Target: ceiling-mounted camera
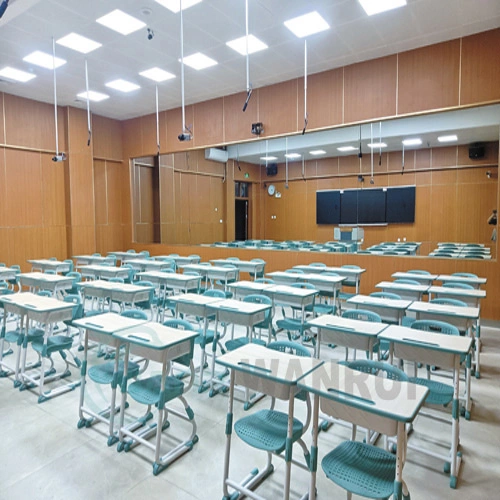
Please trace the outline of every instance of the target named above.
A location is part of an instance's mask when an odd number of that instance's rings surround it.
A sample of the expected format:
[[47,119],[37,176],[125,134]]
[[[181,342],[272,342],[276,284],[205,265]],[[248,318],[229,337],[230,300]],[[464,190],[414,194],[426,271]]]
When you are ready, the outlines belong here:
[[251,133],[255,135],[261,135],[264,131],[263,123],[259,122],[257,123],[253,123],[251,127]]
[[190,141],[192,139],[192,135],[189,133],[182,133],[178,135],[178,140],[182,142],[186,141]]
[[147,28],[147,38],[148,40],[152,40],[154,37],[154,32],[151,28]]
[[65,153],[61,153],[52,157],[52,161],[55,162],[61,162],[66,160],[66,158],[67,158]]

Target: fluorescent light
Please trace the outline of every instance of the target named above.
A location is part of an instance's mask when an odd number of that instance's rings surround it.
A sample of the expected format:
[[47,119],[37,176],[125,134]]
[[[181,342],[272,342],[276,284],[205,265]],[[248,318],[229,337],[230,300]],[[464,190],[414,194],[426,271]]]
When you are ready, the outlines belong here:
[[314,150],[309,152],[311,155],[315,156],[322,155],[326,154],[326,151],[319,149],[318,150]]
[[289,154],[285,154],[284,156],[289,159],[296,159],[301,157],[301,154],[295,153],[287,153]]
[[95,20],[100,24],[120,33],[124,35],[127,35],[136,31],[146,26],[146,24],[132,16],[118,9],[115,10]]
[[19,70],[7,66],[0,70],[0,77],[20,82],[26,82],[36,77],[36,75]]
[[94,91],[89,90],[88,93],[85,91],[78,94],[77,93],[77,97],[87,100],[87,96],[90,101],[99,102],[109,98],[109,96],[105,94]]
[[411,139],[406,139],[402,141],[403,145],[406,146],[417,146],[422,145],[422,140],[419,138],[413,138]]
[[[268,48],[266,44],[257,38],[253,35],[248,35],[248,55]],[[246,44],[246,35],[237,39],[227,42],[225,44],[245,57],[247,53]]]
[[[24,61],[49,69],[54,69],[54,59],[52,54],[48,54],[40,51],[35,51],[23,58]],[[66,64],[66,60],[56,57],[55,60],[55,67],[57,68],[65,64]]]
[[378,142],[376,143],[370,143],[369,142],[368,147],[373,148],[383,148],[387,147],[387,144],[382,142]]
[[273,156],[264,156],[259,158],[262,160],[267,161],[273,161],[278,159],[277,157]]
[[215,60],[199,52],[194,54],[193,54],[184,58],[184,64],[193,68],[194,69],[199,70],[219,64]]
[[284,25],[298,37],[302,38],[331,28],[318,12],[314,11],[309,13],[289,20],[284,22]]
[[118,79],[104,84],[108,87],[124,92],[129,92],[140,88],[140,86],[122,79]]
[[352,146],[344,146],[342,147],[338,147],[337,150],[341,152],[346,152],[353,151],[357,150],[357,148]]
[[447,136],[442,136],[438,137],[438,141],[441,142],[453,142],[458,140],[458,139],[457,135],[445,135]]
[[171,79],[175,78],[175,75],[161,69],[157,67],[155,67],[148,70],[143,71],[139,73],[140,75],[155,81],[158,82],[162,82]]
[[[173,12],[177,14],[180,10],[180,0],[154,0],[158,3]],[[188,8],[201,2],[203,0],[182,0],[182,11]]]
[[407,5],[407,0],[359,0],[360,3],[365,11],[367,15],[371,16],[382,12],[390,10]]
[[57,43],[64,46],[77,51],[81,53],[86,54],[102,46],[102,44],[75,33],[71,33],[57,40]]

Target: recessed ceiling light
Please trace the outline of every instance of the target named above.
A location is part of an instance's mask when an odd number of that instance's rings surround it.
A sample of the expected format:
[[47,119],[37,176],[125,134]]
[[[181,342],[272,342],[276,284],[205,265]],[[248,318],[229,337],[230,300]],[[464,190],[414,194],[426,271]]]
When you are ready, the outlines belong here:
[[[178,13],[180,10],[180,0],[155,0],[156,2],[165,7],[174,13]],[[182,0],[182,11],[188,8],[201,2],[203,0]]]
[[193,68],[194,69],[199,70],[207,68],[219,64],[215,60],[199,52],[194,54],[193,54],[184,58],[184,64]]
[[371,16],[382,12],[390,10],[407,5],[407,0],[359,0],[360,3],[365,11],[367,15]]
[[447,136],[442,136],[438,137],[438,141],[441,142],[453,142],[458,140],[458,139],[457,135],[445,135]]
[[122,34],[127,35],[136,31],[146,26],[145,23],[130,15],[118,9],[117,9],[97,19],[96,22]]
[[368,147],[373,148],[383,148],[387,147],[387,144],[382,142],[378,142],[376,143],[370,143],[369,142]]
[[321,16],[318,12],[314,11],[309,13],[289,20],[284,22],[284,25],[298,37],[301,38],[329,29],[330,27],[326,21]]
[[326,154],[326,151],[319,149],[317,150],[313,150],[309,152],[311,155],[315,156],[322,155]]
[[66,64],[66,60],[57,57],[54,59],[52,54],[48,54],[40,51],[35,51],[23,58],[24,61],[43,67],[47,69],[54,69],[54,60],[55,62],[55,67],[57,68],[65,64]]
[[0,77],[15,81],[22,82],[26,82],[36,77],[36,75],[19,70],[7,66],[0,70]]
[[81,53],[86,54],[102,46],[102,44],[75,33],[71,33],[59,39],[56,43],[77,51]]
[[301,157],[301,154],[295,153],[287,153],[289,154],[285,154],[285,157],[289,159],[296,159]]
[[403,145],[406,146],[417,146],[422,145],[422,140],[419,138],[413,138],[411,139],[406,139],[402,141]]
[[341,152],[346,152],[353,151],[357,150],[357,148],[352,146],[344,146],[342,147],[338,147],[337,150]]
[[171,79],[175,78],[175,75],[161,69],[157,67],[155,67],[148,70],[143,71],[139,73],[140,75],[150,79],[157,82],[162,82]]
[[259,158],[262,160],[267,161],[273,161],[278,159],[277,157],[273,156],[264,156]]
[[[266,44],[257,38],[253,35],[248,35],[248,55],[268,48]],[[227,42],[225,44],[242,55],[246,55],[247,51],[246,46],[246,35],[237,39]]]
[[87,100],[87,96],[90,101],[99,102],[109,98],[109,96],[105,94],[94,91],[89,90],[88,92],[86,91],[77,94],[77,97]]
[[118,79],[104,84],[108,87],[124,92],[129,92],[140,88],[140,86],[122,79]]

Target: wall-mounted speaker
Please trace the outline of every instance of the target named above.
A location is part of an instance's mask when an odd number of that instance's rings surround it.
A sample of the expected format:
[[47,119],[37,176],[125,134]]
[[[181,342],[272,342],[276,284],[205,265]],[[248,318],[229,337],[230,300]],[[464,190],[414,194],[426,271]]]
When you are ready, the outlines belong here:
[[485,149],[484,144],[480,143],[475,143],[469,146],[469,158],[475,160],[481,159],[484,158],[485,154]]
[[266,167],[266,175],[269,176],[273,176],[277,175],[278,169],[278,165],[275,163],[269,163]]

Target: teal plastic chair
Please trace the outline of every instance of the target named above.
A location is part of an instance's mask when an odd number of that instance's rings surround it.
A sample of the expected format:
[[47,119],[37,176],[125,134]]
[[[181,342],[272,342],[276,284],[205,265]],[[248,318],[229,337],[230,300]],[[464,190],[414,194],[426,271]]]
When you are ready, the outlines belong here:
[[445,282],[442,287],[460,289],[468,290],[472,290],[475,288],[471,285],[466,283],[456,282]]
[[395,282],[394,283],[404,284],[415,285],[420,285],[420,282],[416,280],[408,279],[397,279],[393,281]]
[[460,307],[467,307],[467,304],[461,300],[444,297],[440,298],[431,299],[429,302],[432,303],[444,305],[448,305]]
[[425,270],[414,269],[412,270],[408,270],[407,273],[421,275],[425,276],[426,275],[430,275],[431,273]]
[[264,264],[262,271],[254,273],[252,272],[249,273],[252,278],[252,279],[256,280],[255,279],[263,278],[265,274],[265,266],[266,262],[262,259],[258,258],[254,258],[250,260],[253,262]]
[[135,285],[140,286],[147,287],[151,287],[149,294],[148,300],[140,301],[135,303],[134,308],[145,310],[149,310],[151,314],[151,319],[153,320],[155,316],[155,311],[158,312],[159,299],[155,295],[155,291],[153,283],[149,281],[145,280],[141,280],[134,283]]
[[65,259],[63,262],[68,264],[69,266],[69,271],[62,273],[63,275],[67,275],[72,272],[74,271],[74,264],[72,260],[70,259]]
[[[344,287],[351,288],[355,288],[356,286],[356,279],[354,278],[348,278],[342,282],[342,289],[338,296],[339,296],[339,300],[345,301],[352,297],[356,295],[356,293],[348,292],[344,290]],[[349,269],[361,269],[360,266],[354,265],[343,265],[342,268]]]

